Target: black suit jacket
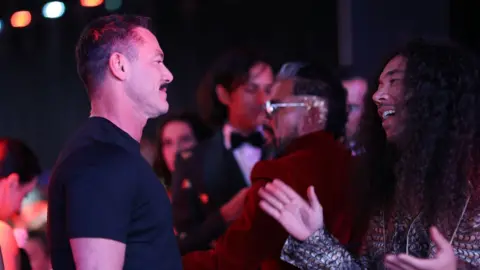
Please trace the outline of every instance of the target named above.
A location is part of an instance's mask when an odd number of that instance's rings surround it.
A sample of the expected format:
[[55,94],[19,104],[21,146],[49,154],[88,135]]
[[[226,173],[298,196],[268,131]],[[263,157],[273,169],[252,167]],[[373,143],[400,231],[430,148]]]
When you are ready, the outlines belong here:
[[220,213],[220,207],[226,203],[243,188],[248,186],[231,150],[225,149],[223,133],[220,129],[214,136],[200,144],[192,150],[179,153],[176,160],[176,169],[172,178],[172,199],[174,222],[180,249],[182,254],[197,250],[203,250],[211,248],[211,243],[225,232],[227,225]]

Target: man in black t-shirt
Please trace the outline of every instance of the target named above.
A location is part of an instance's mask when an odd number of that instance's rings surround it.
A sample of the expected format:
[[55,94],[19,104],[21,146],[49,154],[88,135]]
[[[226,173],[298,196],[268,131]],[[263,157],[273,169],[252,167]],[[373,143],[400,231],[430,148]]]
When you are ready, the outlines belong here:
[[143,128],[148,118],[152,118],[169,111],[166,99],[166,86],[173,80],[173,76],[163,63],[164,56],[157,40],[148,27],[148,18],[112,15],[95,20],[84,31],[77,45],[76,54],[79,74],[86,86],[92,107],[91,116],[83,126],[70,140],[61,152],[53,171],[49,188],[48,228],[53,269],[143,269],[181,269],[181,261],[173,230],[170,202],[162,185],[157,179],[150,166],[141,155],[139,142]]

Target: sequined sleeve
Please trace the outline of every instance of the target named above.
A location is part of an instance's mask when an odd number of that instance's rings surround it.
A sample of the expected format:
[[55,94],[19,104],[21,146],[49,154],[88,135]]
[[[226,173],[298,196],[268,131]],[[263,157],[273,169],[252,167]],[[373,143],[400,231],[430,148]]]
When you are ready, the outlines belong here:
[[471,231],[463,235],[459,235],[458,239],[453,242],[454,251],[458,259],[457,265],[457,269],[467,270],[472,269],[480,269],[480,226],[477,226],[472,233]]
[[281,259],[303,270],[332,269],[350,269],[354,270],[363,269],[368,269],[368,257],[362,257],[359,261],[354,257],[333,237],[329,233],[324,230],[319,230],[303,242],[297,240],[290,236],[287,240],[282,251]]
[[480,269],[480,196],[473,196],[465,216],[459,226],[455,236],[452,240],[452,244],[455,253],[458,259],[457,268],[460,269]]

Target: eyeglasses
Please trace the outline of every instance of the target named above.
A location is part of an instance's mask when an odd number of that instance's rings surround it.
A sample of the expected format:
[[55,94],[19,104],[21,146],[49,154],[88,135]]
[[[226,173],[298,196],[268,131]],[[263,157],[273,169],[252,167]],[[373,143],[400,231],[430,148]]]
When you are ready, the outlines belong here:
[[265,104],[265,109],[268,114],[271,115],[277,110],[280,108],[285,108],[304,107],[308,107],[308,105],[307,104],[302,102],[292,103],[287,103],[289,102],[283,103],[275,103],[271,101],[267,101]]
[[264,106],[266,113],[270,116],[276,111],[281,108],[298,108],[302,107],[307,109],[305,110],[309,110],[312,108],[318,108],[321,113],[325,115],[328,110],[327,107],[327,103],[325,99],[317,96],[293,96],[291,102],[283,102],[267,101]]

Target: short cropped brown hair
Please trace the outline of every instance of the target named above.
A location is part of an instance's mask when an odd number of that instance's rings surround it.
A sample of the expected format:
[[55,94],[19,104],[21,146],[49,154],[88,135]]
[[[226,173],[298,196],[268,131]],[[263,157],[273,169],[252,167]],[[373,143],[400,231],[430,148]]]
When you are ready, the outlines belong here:
[[96,19],[86,26],[79,39],[76,46],[76,50],[77,70],[88,91],[90,86],[101,82],[104,78],[110,56],[114,52],[119,52],[125,54],[129,59],[133,59],[137,57],[137,53],[135,49],[132,45],[132,41],[141,41],[134,31],[134,29],[139,27],[151,30],[150,23],[150,19],[146,17],[126,15],[110,15]]

